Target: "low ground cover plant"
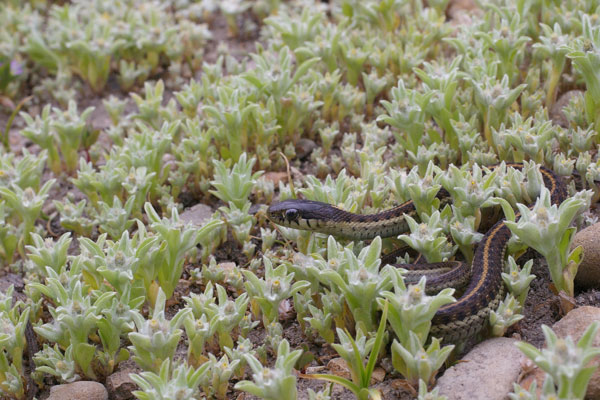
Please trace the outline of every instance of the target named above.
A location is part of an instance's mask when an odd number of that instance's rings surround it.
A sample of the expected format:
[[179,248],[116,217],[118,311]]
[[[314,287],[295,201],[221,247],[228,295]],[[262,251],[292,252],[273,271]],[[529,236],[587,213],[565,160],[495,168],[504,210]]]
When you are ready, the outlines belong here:
[[[94,1],[8,0],[0,3],[0,275],[19,275],[23,283],[0,292],[0,398],[26,399],[34,389],[81,380],[105,381],[125,360],[133,360],[136,399],[204,398],[229,399],[246,392],[265,399],[333,399],[331,382],[342,385],[360,399],[381,398],[383,392],[370,380],[377,365],[388,365],[387,377],[404,379],[407,387],[394,393],[405,398],[443,398],[434,387],[437,374],[458,357],[465,343],[451,343],[432,333],[432,317],[461,294],[450,287],[432,294],[425,278],[412,280],[408,271],[395,263],[473,261],[476,246],[494,219],[506,218],[511,235],[502,276],[507,291],[476,340],[508,334],[523,317],[536,265],[544,259],[563,313],[573,306],[574,278],[583,256],[581,247],[571,248],[576,231],[598,220],[589,209],[600,200],[600,26],[596,1],[484,0],[466,12],[449,1],[356,0],[260,0]],[[412,200],[416,213],[406,217],[407,231],[397,237],[360,241],[278,226],[268,220],[266,210],[272,202],[296,198],[323,201],[350,212],[369,214]],[[592,369],[586,363],[600,351],[590,342],[598,328],[593,324],[577,344],[542,328],[548,345],[543,351],[523,342],[518,347],[548,374],[541,391],[546,398],[583,398]],[[307,366],[320,367],[333,356],[346,360],[350,379],[328,374],[304,374]],[[566,185],[566,200],[553,206],[542,172],[552,170]],[[536,398],[536,388],[515,386],[512,398]],[[529,246],[540,254],[532,259],[519,258]],[[208,211],[199,217],[191,211],[197,204]],[[324,382],[306,389],[308,379]]]

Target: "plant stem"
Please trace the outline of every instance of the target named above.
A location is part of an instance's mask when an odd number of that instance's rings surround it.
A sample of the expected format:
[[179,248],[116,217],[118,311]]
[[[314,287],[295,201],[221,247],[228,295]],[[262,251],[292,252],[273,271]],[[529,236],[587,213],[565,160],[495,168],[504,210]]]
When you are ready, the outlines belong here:
[[33,96],[29,96],[22,99],[17,105],[11,114],[7,122],[3,135],[2,139],[2,143],[6,151],[10,153],[9,133],[13,123],[14,119],[17,114],[27,101],[29,101]]
[[544,255],[548,264],[552,279],[558,292],[563,291],[569,296],[573,297],[574,294],[572,289],[569,288],[564,279],[563,272],[563,268],[566,263],[566,259],[563,264],[563,258],[557,248],[552,250],[549,254]]

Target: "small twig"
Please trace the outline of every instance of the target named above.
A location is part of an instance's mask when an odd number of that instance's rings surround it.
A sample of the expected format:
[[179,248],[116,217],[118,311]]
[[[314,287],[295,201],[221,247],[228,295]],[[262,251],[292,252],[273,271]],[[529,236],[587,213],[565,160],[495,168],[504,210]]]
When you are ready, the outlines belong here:
[[285,154],[280,151],[279,153],[285,161],[286,165],[287,174],[291,192],[294,199],[297,198],[294,187],[293,180],[291,177],[290,167],[289,162]]
[[3,134],[2,141],[4,147],[6,151],[10,151],[9,134],[13,122],[16,115],[27,101],[29,101],[33,96],[28,96],[21,100],[17,105],[11,114],[8,120]]
[[52,220],[54,219],[50,218],[49,218],[46,224],[47,231],[51,234],[50,235],[56,238],[59,236],[58,234],[54,232],[51,226]]

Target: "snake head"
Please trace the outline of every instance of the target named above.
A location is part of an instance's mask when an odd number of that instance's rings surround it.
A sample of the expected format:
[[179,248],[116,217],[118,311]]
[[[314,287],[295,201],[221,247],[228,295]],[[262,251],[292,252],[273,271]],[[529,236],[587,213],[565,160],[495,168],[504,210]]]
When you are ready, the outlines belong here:
[[297,207],[295,207],[296,200],[287,200],[282,202],[274,204],[269,207],[267,211],[267,217],[272,221],[280,225],[289,226],[294,223],[297,224],[300,218],[300,212]]
[[270,220],[279,225],[301,229],[314,229],[315,225],[311,225],[311,221],[323,221],[329,219],[334,208],[328,204],[315,201],[305,200],[290,199],[271,205],[267,211],[267,216]]

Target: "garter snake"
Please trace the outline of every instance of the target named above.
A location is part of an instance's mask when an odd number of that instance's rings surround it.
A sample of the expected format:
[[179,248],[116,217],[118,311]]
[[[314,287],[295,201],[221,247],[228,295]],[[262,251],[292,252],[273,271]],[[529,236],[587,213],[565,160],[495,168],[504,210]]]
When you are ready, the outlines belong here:
[[[427,282],[428,292],[432,285],[437,289],[461,281],[469,280],[467,286],[456,302],[441,307],[432,320],[432,335],[450,342],[458,342],[475,335],[482,329],[491,311],[496,309],[504,295],[504,288],[501,276],[504,266],[504,256],[511,233],[504,220],[500,220],[486,232],[476,249],[471,267],[456,267],[445,268],[441,265],[425,265],[425,275],[437,271],[431,282],[428,276]],[[350,239],[360,240],[371,239],[377,236],[386,237],[394,236],[409,230],[405,215],[417,216],[413,202],[409,201],[390,209],[375,214],[361,215],[348,212],[326,203],[306,200],[286,200],[269,207],[267,214],[270,220],[277,224],[293,228],[313,231]],[[560,204],[567,196],[566,187],[559,177],[551,170],[540,167],[544,183],[551,193],[552,204]],[[441,199],[449,199],[449,193],[442,188],[436,196]],[[521,169],[523,164],[507,164],[508,167]]]

